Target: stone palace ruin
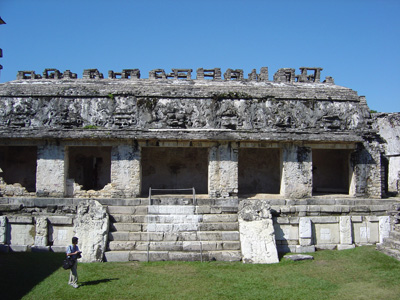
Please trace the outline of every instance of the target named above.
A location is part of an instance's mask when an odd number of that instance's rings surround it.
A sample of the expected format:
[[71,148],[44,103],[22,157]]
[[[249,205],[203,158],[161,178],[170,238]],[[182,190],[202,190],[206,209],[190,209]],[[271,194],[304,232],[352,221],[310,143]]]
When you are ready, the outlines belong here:
[[330,76],[321,81],[321,68],[300,68],[299,75],[291,68],[279,69],[269,81],[268,68],[264,67],[258,72],[254,70],[245,78],[242,70],[197,69],[195,80],[192,69],[173,69],[169,74],[162,69],[151,70],[148,79],[141,79],[139,69],[127,69],[120,72],[108,71],[108,80],[96,69],[85,70],[82,78],[68,70],[47,69],[40,75],[33,71],[19,71],[16,80],[0,85],[0,251],[64,251],[72,236],[79,236],[84,261],[173,260],[218,260],[260,263],[278,262],[278,252],[312,252],[318,249],[346,249],[368,244],[381,244],[396,228],[400,164],[399,130],[400,118],[398,114],[371,114],[364,97],[350,89],[336,85]]

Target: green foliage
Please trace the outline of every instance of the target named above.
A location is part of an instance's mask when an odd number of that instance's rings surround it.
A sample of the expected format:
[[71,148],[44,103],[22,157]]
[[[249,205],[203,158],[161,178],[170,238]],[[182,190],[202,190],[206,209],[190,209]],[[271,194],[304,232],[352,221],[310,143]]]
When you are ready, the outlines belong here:
[[117,263],[102,263],[78,264],[80,288],[75,289],[67,285],[69,273],[60,267],[64,254],[48,253],[0,253],[0,284],[2,299],[93,299],[247,299],[397,299],[400,292],[400,262],[376,251],[374,247],[360,247],[355,249],[340,251],[319,251],[313,254],[315,260],[295,262],[282,258],[279,264],[261,265],[221,262],[159,262],[141,263],[137,262]]
[[371,108],[370,113],[379,113],[375,110],[372,110]]
[[114,100],[114,96],[111,92],[110,94],[109,92],[108,97],[109,98],[112,100]]
[[213,99],[217,101],[225,99],[250,99],[254,98],[250,95],[245,93],[239,92],[230,92],[226,93],[213,94]]
[[99,128],[95,125],[87,125],[82,128],[84,129],[97,129]]
[[155,98],[138,98],[137,103],[138,107],[146,108],[148,110],[153,110],[157,104],[158,100]]

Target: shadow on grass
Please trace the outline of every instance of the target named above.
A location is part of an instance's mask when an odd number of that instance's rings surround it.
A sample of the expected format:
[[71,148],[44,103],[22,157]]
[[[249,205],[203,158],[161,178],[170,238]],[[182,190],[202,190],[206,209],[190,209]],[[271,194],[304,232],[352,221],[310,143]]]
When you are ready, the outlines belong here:
[[80,283],[81,286],[84,286],[95,285],[103,283],[107,283],[113,280],[119,280],[119,278],[111,278],[109,279],[103,279],[91,281],[88,281]]
[[62,262],[65,257],[65,253],[56,253],[49,252],[45,253],[0,253],[0,283],[1,299],[19,299],[29,292],[34,287],[62,266]]

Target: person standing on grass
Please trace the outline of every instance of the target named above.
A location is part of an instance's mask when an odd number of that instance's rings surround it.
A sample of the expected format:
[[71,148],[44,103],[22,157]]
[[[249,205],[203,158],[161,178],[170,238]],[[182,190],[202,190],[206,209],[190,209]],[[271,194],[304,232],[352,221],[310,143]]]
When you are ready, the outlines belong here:
[[70,270],[69,285],[74,286],[72,287],[77,288],[79,287],[77,281],[78,283],[77,264],[77,259],[81,257],[81,252],[77,246],[78,242],[78,238],[73,236],[72,241],[72,245],[68,245],[66,253],[68,257],[68,258],[73,260],[75,262]]

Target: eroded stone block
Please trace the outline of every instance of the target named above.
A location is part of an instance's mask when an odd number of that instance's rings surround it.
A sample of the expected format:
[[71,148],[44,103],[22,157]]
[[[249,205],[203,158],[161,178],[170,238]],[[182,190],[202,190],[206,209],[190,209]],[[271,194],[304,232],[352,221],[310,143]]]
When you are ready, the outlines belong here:
[[241,249],[244,263],[275,263],[279,262],[278,254],[275,239],[274,227],[271,215],[269,209],[269,205],[262,201],[253,201],[245,200],[240,203],[239,212],[239,226]]

